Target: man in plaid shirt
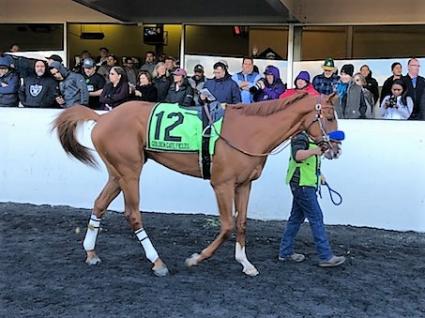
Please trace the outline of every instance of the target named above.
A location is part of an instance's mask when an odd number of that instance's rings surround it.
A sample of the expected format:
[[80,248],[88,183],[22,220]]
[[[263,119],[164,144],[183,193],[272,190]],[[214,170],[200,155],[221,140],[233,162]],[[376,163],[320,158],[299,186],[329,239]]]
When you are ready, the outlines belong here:
[[339,76],[334,73],[336,69],[332,58],[327,58],[322,66],[323,72],[322,74],[315,76],[312,83],[316,91],[322,94],[327,95],[332,94],[335,90],[336,85],[339,80]]

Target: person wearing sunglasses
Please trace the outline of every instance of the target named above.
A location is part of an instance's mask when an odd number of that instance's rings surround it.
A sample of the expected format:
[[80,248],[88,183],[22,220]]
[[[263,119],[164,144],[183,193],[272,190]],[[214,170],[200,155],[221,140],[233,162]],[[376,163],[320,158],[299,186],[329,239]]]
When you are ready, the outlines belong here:
[[402,119],[406,120],[411,116],[413,109],[413,100],[408,94],[406,87],[406,83],[402,80],[398,79],[393,82],[391,89],[391,95],[387,95],[382,102],[380,111],[382,118],[387,119]]

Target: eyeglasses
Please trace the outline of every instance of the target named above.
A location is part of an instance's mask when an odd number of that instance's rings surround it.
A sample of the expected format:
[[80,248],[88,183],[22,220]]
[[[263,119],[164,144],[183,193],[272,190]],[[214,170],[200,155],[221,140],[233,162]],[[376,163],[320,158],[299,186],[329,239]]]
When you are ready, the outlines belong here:
[[401,91],[404,89],[396,88],[392,88],[392,91]]

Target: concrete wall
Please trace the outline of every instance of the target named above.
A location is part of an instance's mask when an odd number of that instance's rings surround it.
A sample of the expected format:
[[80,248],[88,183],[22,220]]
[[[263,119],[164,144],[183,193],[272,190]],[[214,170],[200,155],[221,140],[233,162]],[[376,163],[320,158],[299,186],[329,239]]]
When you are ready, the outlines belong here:
[[[334,208],[326,194],[320,201],[328,224],[347,224],[401,230],[425,231],[425,122],[395,121],[354,121],[340,120],[340,128],[346,130],[347,138],[344,144],[342,157],[335,161],[323,161],[323,171],[331,185],[344,196],[344,204]],[[61,110],[0,109],[0,201],[27,202],[38,204],[67,205],[89,208],[107,179],[103,164],[98,171],[66,157],[55,136],[49,132],[50,123]],[[217,214],[215,199],[207,181],[181,175],[149,161],[144,169],[141,185],[142,200],[141,208],[146,211],[155,211]],[[249,217],[264,219],[287,219],[290,210],[291,196],[283,181],[288,160],[288,150],[269,158],[263,176],[254,183],[249,208]],[[79,137],[83,144],[90,145],[89,137],[90,125],[86,124]],[[118,198],[110,207],[119,211],[123,209],[122,199]]]

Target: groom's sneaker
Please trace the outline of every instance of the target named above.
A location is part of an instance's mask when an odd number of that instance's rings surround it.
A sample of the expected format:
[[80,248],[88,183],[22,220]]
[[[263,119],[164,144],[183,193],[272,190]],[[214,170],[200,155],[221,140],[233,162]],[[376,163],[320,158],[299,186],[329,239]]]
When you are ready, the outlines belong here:
[[323,268],[331,267],[335,267],[340,265],[344,263],[346,259],[344,256],[332,256],[329,260],[325,261],[320,261],[319,264],[320,267],[325,267]]
[[278,257],[279,261],[290,261],[299,263],[304,261],[305,260],[305,256],[302,254],[296,253],[291,254],[293,255],[285,256],[280,256]]

